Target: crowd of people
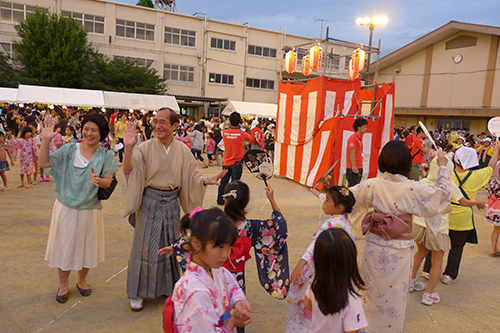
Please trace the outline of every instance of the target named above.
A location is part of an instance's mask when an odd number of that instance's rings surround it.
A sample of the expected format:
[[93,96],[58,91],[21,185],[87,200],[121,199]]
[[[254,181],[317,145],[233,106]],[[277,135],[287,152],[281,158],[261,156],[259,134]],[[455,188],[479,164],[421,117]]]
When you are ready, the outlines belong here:
[[[395,130],[395,138],[382,148],[378,160],[379,176],[362,181],[362,137],[368,125],[364,118],[354,123],[355,134],[350,141],[349,187],[333,185],[329,176],[323,181],[321,193],[314,189],[328,218],[318,229],[294,270],[289,269],[286,212],[281,210],[269,185],[264,190],[272,209],[270,218],[248,220],[246,209],[250,200],[250,187],[241,180],[243,154],[250,149],[264,150],[271,155],[274,149],[274,122],[267,120],[245,120],[236,111],[227,117],[194,120],[167,108],[144,114],[115,111],[107,118],[100,113],[58,108],[48,112],[10,106],[0,129],[0,174],[4,182],[4,191],[9,190],[5,173],[8,169],[7,156],[14,165],[19,151],[21,183],[18,187],[29,187],[52,176],[55,186],[55,197],[45,258],[58,274],[57,302],[66,303],[69,297],[69,278],[72,270],[79,272],[76,287],[83,297],[91,296],[92,289],[87,282],[88,272],[104,259],[104,238],[101,200],[108,199],[116,185],[116,174],[121,166],[124,177],[124,216],[135,229],[127,273],[127,294],[132,311],[142,310],[145,300],[167,296],[162,324],[165,332],[242,332],[252,320],[252,310],[246,298],[245,264],[253,247],[260,284],[272,298],[287,299],[290,304],[284,332],[403,332],[409,292],[425,291],[420,302],[428,306],[441,302],[435,287],[440,279],[444,285],[456,281],[465,243],[478,243],[472,207],[487,208],[486,219],[493,224],[491,257],[499,257],[500,212],[499,143],[482,133],[477,139],[465,131],[435,132],[432,140],[427,139],[421,127],[412,126],[408,131]],[[218,186],[217,204],[222,208],[201,208],[208,185]],[[359,268],[355,239],[365,238],[363,257]],[[204,177],[199,169],[219,166],[221,172],[210,178]],[[476,200],[476,194],[484,186],[488,186],[489,204]],[[422,276],[430,281],[427,285],[417,279],[418,269],[426,257]],[[447,266],[442,274],[443,256],[449,251]]]

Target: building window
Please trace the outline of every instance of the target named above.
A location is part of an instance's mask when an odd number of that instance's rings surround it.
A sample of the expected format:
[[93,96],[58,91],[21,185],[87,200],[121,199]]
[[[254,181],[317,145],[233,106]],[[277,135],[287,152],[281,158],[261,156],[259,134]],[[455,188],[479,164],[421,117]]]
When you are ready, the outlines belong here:
[[93,15],[66,11],[62,11],[61,14],[64,16],[73,18],[86,28],[89,33],[104,34],[104,17],[100,16]]
[[2,42],[1,44],[0,42],[0,52],[3,47],[3,50],[7,56],[12,62],[13,65],[17,67],[21,67],[21,63],[18,59],[17,54],[13,49],[12,43],[6,43]]
[[277,50],[273,48],[264,47],[252,45],[248,45],[248,54],[266,57],[275,58],[276,58]]
[[173,64],[164,64],[164,78],[170,81],[187,82],[194,82],[194,67],[190,66]]
[[[340,67],[340,55],[338,54],[334,54],[332,53],[330,58],[327,58],[329,63],[331,61],[331,70],[334,71],[339,71]],[[330,67],[330,64],[328,64],[329,65]]]
[[349,68],[349,63],[351,59],[351,56],[345,56],[345,70],[348,70]]
[[148,67],[152,65],[154,61],[155,60],[150,59],[138,58],[132,57],[118,56],[114,56],[115,59],[124,60],[124,61],[127,60],[133,62],[135,62],[135,65],[139,67]]
[[165,27],[165,31],[164,42],[167,44],[179,45],[184,46],[195,47],[196,33],[195,31],[186,30],[168,27]]
[[154,32],[155,26],[151,24],[116,19],[116,36],[129,38],[141,40],[154,41]]
[[235,51],[236,45],[236,41],[229,40],[216,38],[211,38],[211,48],[221,49],[226,50],[230,50]]
[[[20,22],[26,19],[27,16],[32,13],[35,12],[36,6],[33,6],[8,2],[2,1],[0,3],[0,16],[2,21]],[[42,12],[48,12],[48,8],[38,7]]]
[[261,89],[274,90],[274,81],[272,80],[259,79],[251,78],[247,78],[246,81],[246,87],[259,88]]
[[221,74],[213,73],[209,73],[209,82],[212,83],[222,84],[229,85],[234,85],[234,77],[233,75]]

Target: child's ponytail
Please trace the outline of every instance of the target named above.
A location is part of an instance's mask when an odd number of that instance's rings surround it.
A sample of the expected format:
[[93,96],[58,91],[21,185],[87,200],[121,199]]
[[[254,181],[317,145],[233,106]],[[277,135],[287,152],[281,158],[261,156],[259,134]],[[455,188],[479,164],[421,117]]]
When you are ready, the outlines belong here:
[[214,208],[205,210],[200,207],[194,209],[191,213],[183,216],[180,221],[180,230],[185,240],[186,243],[192,251],[191,238],[194,237],[202,243],[202,251],[208,243],[212,242],[214,247],[225,244],[234,245],[238,237],[238,232],[234,223],[218,208]]
[[356,202],[356,200],[354,196],[351,191],[347,188],[340,186],[332,186],[327,189],[327,193],[331,196],[336,205],[343,205],[345,208],[345,213],[349,214],[350,213],[352,212],[352,209]]
[[240,181],[234,181],[226,185],[225,193],[222,197],[226,199],[226,203],[224,209],[225,214],[234,222],[246,220],[246,213],[245,209],[249,201],[249,189],[248,185]]

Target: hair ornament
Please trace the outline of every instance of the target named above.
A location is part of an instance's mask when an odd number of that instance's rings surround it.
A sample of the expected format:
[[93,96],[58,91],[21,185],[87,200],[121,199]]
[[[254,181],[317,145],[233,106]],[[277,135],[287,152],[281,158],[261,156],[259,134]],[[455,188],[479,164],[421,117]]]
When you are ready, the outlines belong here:
[[349,196],[350,192],[349,193],[349,189],[345,188],[342,188],[339,192],[345,197]]
[[186,232],[186,235],[184,237],[186,243],[189,243],[191,240],[191,230],[188,229]]
[[227,193],[223,194],[222,198],[227,198],[231,196],[235,199],[237,198],[237,190],[233,189],[234,190],[231,190]]
[[189,219],[192,220],[194,216],[195,215],[199,212],[203,211],[205,209],[199,206],[197,207],[191,211],[189,215]]

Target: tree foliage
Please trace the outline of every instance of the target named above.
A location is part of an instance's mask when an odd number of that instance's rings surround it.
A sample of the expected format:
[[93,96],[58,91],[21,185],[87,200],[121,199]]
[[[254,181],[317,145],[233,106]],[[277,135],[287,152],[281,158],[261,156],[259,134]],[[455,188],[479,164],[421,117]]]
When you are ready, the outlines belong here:
[[111,59],[101,54],[94,54],[89,68],[86,85],[87,88],[121,92],[149,94],[164,94],[166,90],[165,83],[165,79],[159,76],[155,68],[149,67],[138,67],[134,61],[119,59],[115,58]]
[[8,57],[2,52],[0,50],[0,87],[17,87],[18,83],[17,73],[10,62]]
[[135,4],[138,6],[142,6],[150,8],[154,8],[154,5],[152,0],[140,0]]
[[92,89],[136,93],[161,94],[165,92],[165,80],[158,75],[156,69],[139,67],[132,61],[116,59],[110,59],[94,50],[87,37],[87,32],[78,21],[68,17],[45,13],[38,9],[24,21],[15,26],[21,40],[14,42],[14,49],[18,54],[17,60],[21,62],[23,67],[20,71],[19,80],[23,83],[36,85],[60,87]]
[[38,9],[15,27],[21,39],[14,42],[14,49],[18,54],[18,59],[23,65],[21,72],[21,80],[27,83],[38,85],[62,87],[82,88],[85,71],[88,67],[89,57],[92,51],[91,43],[87,40],[87,32],[80,23],[71,18],[58,15],[54,13],[47,14]]

